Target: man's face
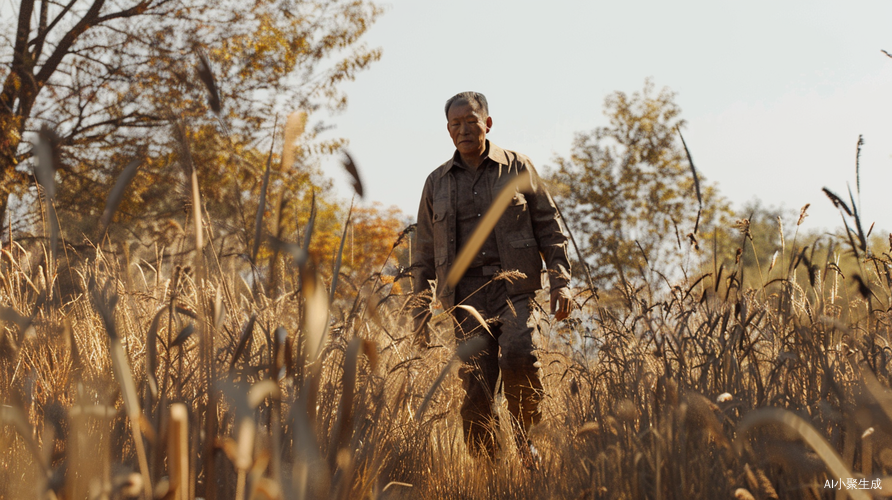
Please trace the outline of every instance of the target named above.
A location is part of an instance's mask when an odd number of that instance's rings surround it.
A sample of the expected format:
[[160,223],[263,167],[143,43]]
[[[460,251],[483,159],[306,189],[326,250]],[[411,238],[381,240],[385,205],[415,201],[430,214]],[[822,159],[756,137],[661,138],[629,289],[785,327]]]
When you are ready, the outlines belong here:
[[493,123],[491,117],[483,118],[480,112],[473,107],[466,101],[456,101],[449,109],[447,116],[448,120],[447,127],[456,148],[462,156],[482,154],[485,149],[485,137]]

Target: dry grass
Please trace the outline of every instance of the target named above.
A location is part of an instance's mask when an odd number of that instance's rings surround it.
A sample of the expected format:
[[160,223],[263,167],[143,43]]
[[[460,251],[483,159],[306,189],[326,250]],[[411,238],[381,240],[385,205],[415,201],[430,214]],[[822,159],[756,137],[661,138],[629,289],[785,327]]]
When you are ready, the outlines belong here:
[[[820,272],[814,285],[782,281],[762,292],[740,291],[710,277],[677,286],[664,296],[651,296],[645,287],[591,299],[570,323],[553,330],[545,323],[540,343],[545,417],[532,436],[542,460],[538,472],[523,469],[505,430],[499,433],[503,452],[495,464],[476,461],[465,452],[457,409],[461,396],[454,370],[454,343],[441,331],[442,347],[422,352],[412,343],[403,297],[362,289],[355,307],[328,327],[328,292],[310,268],[281,263],[292,290],[281,297],[260,296],[238,277],[237,265],[217,266],[207,249],[201,264],[185,270],[185,262],[129,263],[97,249],[89,263],[74,269],[77,292],[66,299],[46,300],[53,279],[38,263],[43,258],[16,244],[4,251],[0,296],[5,323],[0,338],[0,450],[0,498],[25,498],[309,498],[830,498],[837,493],[824,488],[826,479],[881,478],[892,469],[892,397],[889,392],[889,290],[884,276],[864,274],[869,294],[843,300]],[[892,478],[881,480],[887,492],[892,488]],[[850,490],[853,498],[870,492]]]
[[[568,322],[553,326],[541,315],[540,362],[545,395],[542,422],[530,434],[541,461],[537,471],[522,467],[508,429],[496,429],[501,451],[495,462],[474,460],[464,446],[457,406],[463,396],[454,369],[475,350],[473,341],[456,347],[447,321],[440,321],[434,348],[421,351],[410,332],[409,297],[396,293],[407,272],[390,281],[373,274],[346,303],[329,304],[335,296],[306,254],[313,226],[312,215],[301,245],[282,241],[278,222],[272,233],[267,293],[256,274],[263,219],[258,213],[248,260],[217,255],[208,215],[202,212],[197,173],[184,153],[183,168],[191,188],[191,212],[177,247],[198,249],[148,261],[98,246],[80,257],[70,245],[56,250],[57,225],[49,220],[50,246],[25,247],[13,241],[0,257],[0,498],[308,499],[313,498],[628,498],[669,499],[866,497],[892,491],[892,396],[890,392],[890,255],[870,255],[857,211],[831,196],[855,223],[840,240],[849,243],[850,276],[841,275],[839,251],[828,250],[823,268],[810,250],[782,246],[760,282],[780,274],[758,290],[744,289],[742,261],[662,288],[643,282],[596,295],[587,289],[576,296],[581,307]],[[842,479],[879,481],[883,490],[828,489],[825,483]],[[117,186],[103,215],[103,229],[113,218]],[[497,411],[509,422],[503,397],[496,395]],[[55,186],[45,181],[48,212]],[[188,130],[179,128],[187,154]],[[58,265],[75,256],[81,264]],[[337,277],[341,251],[332,266]]]

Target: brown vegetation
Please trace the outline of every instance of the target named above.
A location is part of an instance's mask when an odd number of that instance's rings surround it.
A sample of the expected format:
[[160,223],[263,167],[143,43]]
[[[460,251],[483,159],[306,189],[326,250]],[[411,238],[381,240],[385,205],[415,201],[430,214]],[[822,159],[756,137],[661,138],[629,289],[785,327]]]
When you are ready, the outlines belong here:
[[[892,417],[890,374],[888,258],[867,257],[853,244],[859,275],[844,279],[832,265],[808,261],[791,248],[784,256],[786,277],[762,289],[740,290],[740,268],[721,269],[676,284],[666,294],[628,285],[597,297],[585,290],[576,297],[582,308],[569,323],[545,328],[541,340],[545,419],[531,436],[541,458],[538,470],[524,469],[504,432],[500,458],[493,464],[473,460],[465,450],[456,408],[455,345],[442,327],[441,347],[422,352],[413,344],[405,312],[408,298],[376,275],[345,294],[329,324],[329,291],[303,253],[286,245],[278,253],[278,291],[260,294],[239,276],[245,260],[218,257],[210,244],[203,251],[146,262],[96,248],[83,265],[69,270],[77,292],[64,301],[54,291],[58,278],[50,250],[13,243],[3,250],[0,290],[4,327],[0,335],[0,450],[0,497],[11,498],[495,498],[827,498],[826,481],[861,477],[892,487]],[[810,280],[794,280],[795,268],[808,265]],[[845,282],[857,283],[851,296]],[[842,489],[854,497],[866,492]]]

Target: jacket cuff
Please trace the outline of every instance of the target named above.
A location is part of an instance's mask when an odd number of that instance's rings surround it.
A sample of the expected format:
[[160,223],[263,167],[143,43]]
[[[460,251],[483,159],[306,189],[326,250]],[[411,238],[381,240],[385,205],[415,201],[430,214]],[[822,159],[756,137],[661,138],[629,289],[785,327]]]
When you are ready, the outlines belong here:
[[552,290],[560,288],[568,287],[570,283],[570,273],[569,269],[559,264],[558,269],[548,269],[548,274],[550,287]]

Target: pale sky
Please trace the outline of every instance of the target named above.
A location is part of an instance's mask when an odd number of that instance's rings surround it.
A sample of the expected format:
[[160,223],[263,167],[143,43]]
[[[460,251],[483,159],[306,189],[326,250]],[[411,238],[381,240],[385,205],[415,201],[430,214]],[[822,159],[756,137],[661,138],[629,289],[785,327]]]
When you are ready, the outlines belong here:
[[[677,92],[676,100],[688,125],[683,131],[698,171],[710,181],[717,181],[721,192],[739,208],[754,198],[798,212],[804,203],[812,203],[805,228],[838,227],[840,216],[820,190],[825,186],[845,197],[847,181],[855,191],[855,153],[858,134],[865,135],[861,161],[861,191],[865,228],[874,220],[878,228],[892,229],[892,61],[880,49],[892,51],[892,1],[761,1],[739,2],[693,1],[627,1],[621,2],[456,0],[448,2],[392,0],[386,13],[373,26],[364,41],[383,50],[383,58],[344,87],[349,97],[348,109],[330,120],[337,127],[326,134],[349,138],[349,149],[362,173],[368,200],[396,206],[414,217],[425,177],[455,150],[446,131],[443,104],[451,95],[468,89],[486,94],[494,122],[489,138],[500,146],[527,154],[541,171],[553,163],[555,155],[567,156],[575,133],[608,124],[603,114],[603,99],[617,89],[629,94],[642,89],[646,77]],[[351,196],[349,185],[337,164],[328,161],[326,168],[344,198]]]

